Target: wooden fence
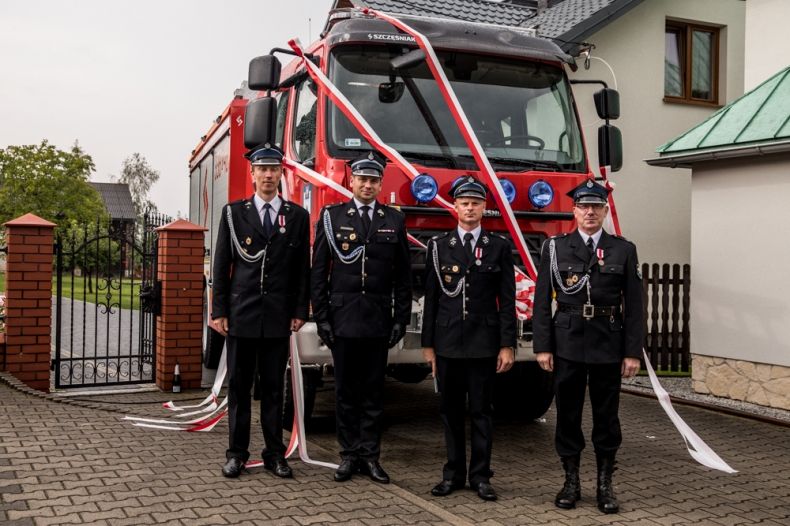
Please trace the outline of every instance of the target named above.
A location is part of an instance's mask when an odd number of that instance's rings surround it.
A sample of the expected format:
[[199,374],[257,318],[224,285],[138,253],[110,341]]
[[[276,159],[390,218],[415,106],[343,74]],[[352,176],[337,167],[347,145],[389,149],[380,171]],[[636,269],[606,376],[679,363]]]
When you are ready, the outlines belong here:
[[689,372],[690,368],[689,339],[690,265],[648,264],[642,264],[644,312],[643,317],[645,339],[644,346],[652,365],[656,370]]

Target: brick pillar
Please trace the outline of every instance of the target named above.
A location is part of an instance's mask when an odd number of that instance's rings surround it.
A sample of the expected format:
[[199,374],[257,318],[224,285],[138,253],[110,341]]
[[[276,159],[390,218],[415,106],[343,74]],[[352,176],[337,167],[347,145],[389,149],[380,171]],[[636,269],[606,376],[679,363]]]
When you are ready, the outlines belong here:
[[48,392],[50,384],[51,339],[53,236],[54,224],[32,214],[25,215],[5,223],[7,244],[6,289],[6,345],[5,370],[32,388]]
[[203,291],[204,252],[204,233],[206,229],[182,219],[170,223],[157,229],[159,234],[158,257],[158,278],[161,282],[161,313],[157,318],[156,341],[156,385],[163,390],[171,390],[175,363],[179,363],[183,389],[200,388],[202,373]]

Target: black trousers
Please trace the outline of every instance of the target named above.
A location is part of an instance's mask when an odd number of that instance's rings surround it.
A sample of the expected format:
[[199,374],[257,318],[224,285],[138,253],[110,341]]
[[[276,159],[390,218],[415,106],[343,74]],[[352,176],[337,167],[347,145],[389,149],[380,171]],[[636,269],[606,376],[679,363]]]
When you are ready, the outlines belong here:
[[555,440],[556,450],[561,457],[577,455],[585,448],[585,442],[581,426],[585,393],[588,383],[593,420],[592,441],[597,453],[610,454],[616,453],[622,441],[620,424],[618,415],[621,380],[621,363],[589,364],[565,360],[556,356],[554,360],[555,374],[555,400],[557,412],[557,422]]
[[489,482],[491,475],[490,464],[493,434],[492,411],[492,397],[497,357],[477,358],[449,358],[437,356],[436,362],[438,383],[441,393],[441,403],[440,412],[445,432],[445,439],[448,459],[443,469],[443,479],[462,484],[466,481],[466,455],[465,422],[467,396],[468,396],[471,425],[471,456],[469,466],[469,481],[473,486],[482,482]]
[[340,456],[344,459],[378,460],[380,454],[381,433],[383,409],[383,392],[388,353],[387,340],[382,338],[344,338],[338,337],[332,349],[335,379],[337,436],[340,447]]
[[246,462],[250,456],[249,452],[251,417],[251,390],[257,365],[260,377],[260,418],[265,447],[262,452],[264,460],[283,456],[286,450],[282,437],[283,433],[282,422],[284,383],[284,375],[289,355],[289,338],[241,338],[227,336],[227,362],[229,377],[228,399],[229,417],[229,446],[226,454],[226,458],[239,458]]

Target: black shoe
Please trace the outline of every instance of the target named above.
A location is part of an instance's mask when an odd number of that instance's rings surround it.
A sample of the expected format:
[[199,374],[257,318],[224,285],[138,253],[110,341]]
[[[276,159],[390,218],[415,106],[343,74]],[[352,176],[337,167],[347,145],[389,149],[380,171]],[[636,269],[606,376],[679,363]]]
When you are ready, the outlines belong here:
[[465,484],[462,482],[458,483],[450,480],[442,480],[442,481],[433,488],[432,487],[431,494],[434,496],[441,497],[450,495],[453,491],[458,490],[464,488]]
[[597,454],[597,507],[602,513],[611,514],[619,512],[619,504],[613,491],[612,476],[615,469],[615,458],[614,454]]
[[223,466],[222,471],[223,476],[230,478],[238,478],[244,468],[244,463],[240,458],[233,457],[228,459],[225,465]]
[[356,462],[351,459],[343,459],[334,474],[334,480],[337,482],[343,482],[351,479],[353,472],[356,471]]
[[489,501],[493,501],[497,500],[497,495],[493,487],[490,483],[486,482],[480,482],[472,489],[475,489],[479,497],[483,500]]
[[578,454],[574,456],[562,457],[562,462],[565,473],[565,482],[562,488],[556,496],[554,502],[556,507],[563,509],[574,509],[577,501],[581,499],[580,483],[579,476],[579,464],[580,458]]
[[366,474],[375,482],[387,484],[391,481],[388,475],[381,466],[377,460],[365,460],[360,463],[360,473]]
[[264,459],[264,467],[265,469],[273,472],[277,477],[284,478],[292,478],[292,471],[288,464],[286,459],[282,457],[271,459]]

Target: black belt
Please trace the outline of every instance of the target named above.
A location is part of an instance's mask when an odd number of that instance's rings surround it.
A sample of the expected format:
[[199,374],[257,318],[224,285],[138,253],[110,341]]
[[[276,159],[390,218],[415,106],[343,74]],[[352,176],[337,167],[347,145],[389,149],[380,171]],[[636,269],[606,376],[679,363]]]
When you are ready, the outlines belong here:
[[558,310],[561,312],[565,312],[571,314],[577,314],[582,315],[586,318],[599,317],[611,317],[620,313],[620,306],[604,306],[582,305],[577,305],[558,303]]

